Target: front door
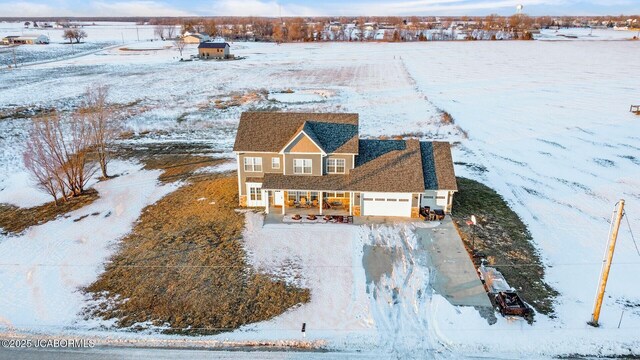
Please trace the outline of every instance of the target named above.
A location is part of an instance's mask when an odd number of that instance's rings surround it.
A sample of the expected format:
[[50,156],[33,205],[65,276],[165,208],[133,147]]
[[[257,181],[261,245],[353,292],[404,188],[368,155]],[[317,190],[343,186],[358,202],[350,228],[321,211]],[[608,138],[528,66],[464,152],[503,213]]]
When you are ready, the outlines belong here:
[[261,188],[262,183],[247,183],[247,206],[252,207],[256,207],[265,206],[265,198],[266,194]]
[[283,206],[284,204],[284,192],[282,191],[275,191],[274,196],[274,204],[278,206]]

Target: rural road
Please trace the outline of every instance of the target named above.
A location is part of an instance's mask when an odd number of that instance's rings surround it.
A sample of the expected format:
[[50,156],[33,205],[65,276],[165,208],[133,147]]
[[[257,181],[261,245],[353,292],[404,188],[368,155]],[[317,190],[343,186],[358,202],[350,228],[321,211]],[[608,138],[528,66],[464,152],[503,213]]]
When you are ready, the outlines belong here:
[[319,359],[383,359],[380,353],[371,353],[367,354],[351,352],[306,352],[282,351],[206,350],[159,348],[104,347],[94,347],[96,348],[76,349],[0,349],[0,360],[24,360],[58,359],[73,360],[83,359],[100,360],[123,359],[142,359],[171,360],[181,358],[186,358],[195,360],[202,359],[265,359],[308,359],[312,360]]

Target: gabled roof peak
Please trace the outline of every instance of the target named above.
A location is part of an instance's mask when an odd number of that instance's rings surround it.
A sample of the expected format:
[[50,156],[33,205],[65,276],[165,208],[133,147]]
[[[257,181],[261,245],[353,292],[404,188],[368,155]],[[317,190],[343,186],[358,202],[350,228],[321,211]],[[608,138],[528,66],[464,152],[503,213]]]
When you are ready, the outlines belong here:
[[233,151],[279,152],[301,129],[306,127],[312,130],[319,144],[326,153],[341,153],[358,154],[358,115],[350,113],[328,113],[274,112],[244,112],[241,116]]
[[320,150],[323,155],[327,154],[326,150],[323,148],[322,143],[318,138],[313,129],[313,121],[304,121],[298,129],[293,135],[289,142],[280,150],[280,154],[281,153],[285,152],[286,148],[302,134],[308,137]]

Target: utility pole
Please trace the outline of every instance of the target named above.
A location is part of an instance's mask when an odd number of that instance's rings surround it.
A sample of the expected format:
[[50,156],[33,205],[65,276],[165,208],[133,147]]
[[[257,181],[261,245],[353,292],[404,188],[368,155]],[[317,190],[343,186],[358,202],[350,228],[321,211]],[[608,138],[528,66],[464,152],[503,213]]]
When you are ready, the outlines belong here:
[[12,48],[13,60],[14,64],[14,68],[17,68],[17,61],[15,49],[15,45],[13,45]]
[[588,324],[595,327],[599,327],[599,317],[610,270],[614,253],[616,242],[621,220],[624,214],[624,204],[625,202],[622,198],[618,203],[618,207],[615,220],[614,221],[606,255],[604,260],[600,282],[598,288],[591,321]]

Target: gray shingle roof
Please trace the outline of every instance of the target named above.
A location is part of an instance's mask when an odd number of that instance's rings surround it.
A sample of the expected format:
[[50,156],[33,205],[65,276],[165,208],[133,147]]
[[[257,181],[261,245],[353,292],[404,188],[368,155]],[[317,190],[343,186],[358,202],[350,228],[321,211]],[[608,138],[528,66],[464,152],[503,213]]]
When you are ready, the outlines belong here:
[[458,190],[453,164],[450,143],[446,142],[432,142],[433,152],[434,167],[437,179],[438,189],[445,190]]
[[203,48],[216,48],[216,49],[220,48],[224,48],[231,45],[225,42],[224,43],[220,42],[202,42],[198,45],[198,49]]
[[267,173],[264,177],[262,188],[267,189],[336,191],[404,192],[421,193],[426,189],[431,190],[457,190],[451,157],[449,143],[443,142],[420,142],[416,140],[360,140],[359,145],[360,154],[356,158],[356,167],[347,175],[300,176]]
[[433,143],[429,142],[421,142],[420,144],[422,160],[422,165],[424,185],[424,189],[438,189],[438,183],[435,168],[435,162],[433,156]]
[[313,129],[313,125],[314,123],[310,121],[305,121],[302,126],[300,130],[295,133],[297,133],[300,131],[304,131],[305,134],[326,153],[327,152],[325,148],[320,140],[316,135],[314,130]]
[[358,114],[338,113],[306,113],[284,112],[243,112],[241,117],[233,150],[243,152],[279,152],[304,125],[312,130],[320,144],[327,153],[358,153]]

